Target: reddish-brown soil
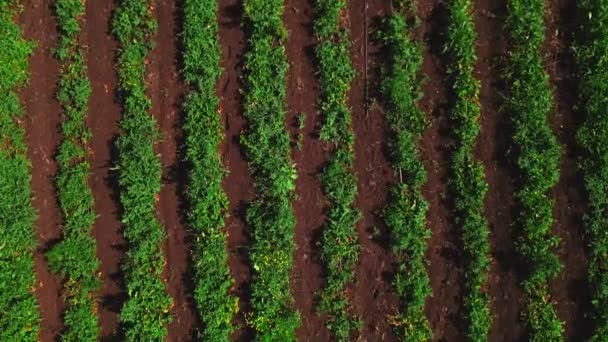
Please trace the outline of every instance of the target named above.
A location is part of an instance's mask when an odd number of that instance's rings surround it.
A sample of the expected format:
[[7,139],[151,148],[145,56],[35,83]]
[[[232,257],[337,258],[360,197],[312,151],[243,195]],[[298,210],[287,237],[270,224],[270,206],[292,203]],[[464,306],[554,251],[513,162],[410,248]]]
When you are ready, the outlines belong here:
[[156,118],[161,134],[161,140],[156,146],[156,151],[160,152],[163,169],[163,183],[158,202],[158,216],[167,233],[167,240],[164,247],[167,264],[164,275],[169,293],[173,300],[171,312],[173,316],[168,337],[169,341],[184,341],[192,339],[195,321],[194,304],[190,293],[192,280],[189,246],[186,244],[187,232],[181,216],[183,205],[179,199],[184,192],[185,169],[178,155],[178,146],[181,140],[181,101],[184,91],[178,75],[178,53],[179,43],[177,39],[181,30],[181,10],[174,0],[157,1],[155,13],[158,21],[158,31],[155,39],[156,45],[149,55],[147,71],[148,92],[152,102],[152,115]]
[[124,253],[124,240],[121,234],[121,224],[119,218],[118,184],[117,175],[111,168],[115,165],[117,154],[113,144],[118,135],[118,124],[121,114],[121,108],[115,100],[117,77],[114,65],[114,59],[117,45],[112,36],[109,25],[114,2],[110,0],[87,1],[85,28],[89,77],[92,87],[92,93],[89,103],[88,123],[93,133],[91,141],[91,172],[90,183],[93,190],[97,218],[93,230],[97,243],[97,254],[100,261],[100,273],[102,280],[102,288],[100,292],[101,304],[99,308],[99,315],[102,337],[107,338],[119,335],[118,322],[118,315],[126,297],[120,267],[120,263]]
[[352,43],[352,60],[357,76],[352,85],[350,95],[350,105],[352,110],[355,139],[355,168],[358,179],[358,193],[356,205],[364,215],[358,226],[359,238],[361,246],[353,297],[353,306],[356,313],[364,322],[360,338],[367,341],[381,340],[392,341],[394,336],[386,318],[397,313],[398,301],[392,290],[390,275],[392,271],[392,256],[386,242],[389,235],[378,213],[386,203],[387,192],[394,179],[392,170],[385,156],[384,115],[377,105],[372,106],[370,99],[377,87],[376,68],[382,61],[372,33],[376,31],[380,18],[390,14],[390,0],[353,0],[348,2],[348,14]]
[[36,233],[40,247],[34,252],[36,274],[38,283],[35,290],[42,317],[40,336],[41,341],[54,341],[63,328],[62,315],[64,304],[60,294],[62,285],[49,273],[44,253],[61,235],[60,217],[54,183],[57,168],[54,157],[60,140],[59,131],[61,108],[54,96],[60,70],[59,63],[52,57],[52,48],[56,46],[58,36],[51,6],[53,1],[25,1],[24,5],[26,9],[21,17],[20,22],[25,38],[37,41],[37,46],[30,60],[30,83],[21,91],[21,98],[27,114],[26,124],[28,147],[28,155],[32,163],[32,178],[33,204],[38,213],[36,224]]
[[445,3],[440,0],[419,1],[418,14],[422,20],[421,30],[420,34],[425,43],[423,70],[428,79],[424,88],[424,96],[421,105],[427,114],[431,124],[424,136],[421,146],[422,154],[428,174],[428,182],[422,190],[430,205],[427,220],[432,232],[429,242],[428,259],[430,263],[429,272],[433,294],[427,302],[425,312],[431,324],[435,341],[454,341],[465,340],[459,320],[461,293],[462,265],[459,261],[461,254],[459,247],[460,241],[456,228],[452,225],[447,194],[447,178],[449,174],[450,162],[451,141],[446,107],[449,94],[445,81],[445,63],[442,59],[443,34],[447,25]]
[[555,201],[554,215],[555,219],[554,233],[562,239],[558,254],[564,266],[562,273],[551,285],[551,290],[558,316],[565,322],[566,336],[569,341],[587,340],[592,332],[591,311],[586,268],[587,261],[582,220],[583,214],[586,208],[584,204],[584,189],[582,177],[578,169],[578,156],[580,156],[575,139],[576,132],[580,125],[581,115],[575,112],[574,107],[577,102],[577,82],[574,72],[574,60],[569,49],[574,38],[573,34],[577,28],[575,20],[576,10],[576,0],[562,0],[550,2],[547,15],[547,25],[546,64],[554,89],[554,111],[551,118],[552,126],[562,146],[562,156],[560,170],[560,179],[552,194]]
[[[325,327],[326,322],[316,311],[315,303],[316,295],[323,285],[323,269],[318,256],[319,249],[317,243],[324,224],[326,204],[318,179],[322,166],[328,159],[327,146],[319,140],[316,134],[319,127],[320,115],[316,102],[318,94],[318,82],[315,76],[315,68],[313,24],[313,2],[309,0],[286,0],[284,21],[289,34],[286,46],[286,53],[290,64],[287,87],[288,101],[288,113],[287,124],[293,137],[294,145],[293,160],[296,165],[298,173],[296,185],[298,196],[293,205],[297,221],[295,237],[297,248],[294,257],[294,268],[292,276],[292,288],[296,307],[300,313],[302,321],[297,337],[304,341],[329,341],[329,332]],[[300,113],[306,114],[306,126],[299,132],[297,118]],[[296,148],[299,133],[303,137],[301,149]]]
[[219,30],[222,53],[222,65],[224,72],[218,86],[218,93],[221,99],[222,114],[225,127],[225,138],[221,148],[222,157],[228,173],[223,182],[223,187],[227,194],[230,203],[229,208],[229,216],[226,220],[226,226],[228,234],[229,264],[235,283],[232,293],[240,297],[240,312],[235,320],[243,327],[232,336],[237,340],[244,340],[251,335],[251,331],[244,327],[244,314],[249,311],[249,285],[251,277],[247,248],[249,239],[245,223],[245,207],[253,198],[253,186],[249,172],[248,166],[239,143],[239,137],[245,124],[243,114],[240,77],[242,68],[242,60],[245,48],[245,38],[242,23],[242,0],[220,0],[219,5]]
[[478,33],[477,48],[478,62],[476,76],[481,82],[480,102],[481,106],[481,122],[482,129],[478,139],[477,156],[484,164],[486,177],[489,187],[486,199],[486,216],[490,232],[490,241],[492,261],[488,290],[492,301],[493,325],[490,331],[489,339],[493,341],[518,341],[524,338],[524,331],[519,317],[524,305],[524,297],[519,284],[520,280],[515,261],[514,242],[515,237],[513,167],[507,156],[511,145],[510,132],[510,118],[507,112],[501,111],[501,99],[499,94],[505,88],[500,79],[499,58],[507,52],[505,33],[502,27],[506,3],[501,0],[479,0],[475,2],[476,28]]

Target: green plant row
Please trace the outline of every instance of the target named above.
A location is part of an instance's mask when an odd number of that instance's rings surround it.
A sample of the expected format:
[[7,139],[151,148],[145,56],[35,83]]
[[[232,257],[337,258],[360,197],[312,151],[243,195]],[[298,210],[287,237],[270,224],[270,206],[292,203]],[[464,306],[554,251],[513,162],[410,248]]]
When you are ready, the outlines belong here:
[[449,20],[445,50],[449,60],[448,71],[453,99],[449,115],[455,144],[452,161],[449,188],[453,201],[456,224],[461,233],[465,263],[464,276],[464,316],[466,320],[467,336],[474,341],[486,341],[492,321],[490,309],[490,298],[484,289],[488,280],[490,263],[489,228],[485,219],[484,200],[489,186],[485,181],[483,164],[474,156],[477,137],[480,131],[480,106],[479,101],[480,83],[474,76],[476,61],[476,33],[471,0],[454,0],[449,7]]
[[522,262],[527,267],[525,279],[521,283],[527,297],[527,305],[524,316],[532,341],[563,341],[563,322],[559,320],[553,307],[548,284],[562,271],[562,264],[553,250],[559,245],[559,239],[551,233],[553,218],[553,202],[548,193],[557,183],[559,176],[560,147],[549,125],[548,117],[552,109],[552,93],[542,54],[545,39],[544,12],[545,1],[541,0],[514,0],[509,2],[506,21],[506,30],[510,36],[510,54],[507,62],[509,86],[505,106],[512,118],[517,167],[520,173],[516,193],[516,198],[520,206],[519,224],[521,233],[516,246]]
[[34,234],[36,214],[31,202],[32,191],[30,183],[31,175],[31,165],[28,156],[23,125],[24,115],[17,92],[29,80],[28,65],[28,58],[33,51],[35,45],[25,40],[14,20],[19,11],[17,0],[0,0],[0,66],[0,93],[2,97],[0,104],[0,192],[4,195],[0,201],[0,289],[0,341],[37,341],[41,319],[34,291],[36,287],[33,253],[36,247],[36,239]]
[[290,136],[285,127],[286,107],[286,74],[288,67],[284,45],[287,35],[282,19],[284,8],[284,0],[244,0],[244,20],[248,37],[248,49],[244,58],[244,116],[247,121],[247,127],[240,139],[251,169],[256,197],[247,209],[246,220],[252,236],[250,258],[253,269],[253,277],[251,285],[251,311],[247,317],[248,324],[256,330],[256,339],[262,341],[295,341],[295,330],[300,324],[300,315],[295,308],[290,288],[290,276],[293,265],[295,218],[291,203],[294,198],[296,171],[291,159]]
[[60,35],[60,42],[55,54],[57,59],[62,63],[62,71],[58,86],[57,98],[63,107],[62,142],[57,153],[58,173],[56,181],[57,194],[63,219],[63,239],[47,253],[49,267],[52,272],[63,280],[66,302],[64,317],[65,330],[61,333],[61,338],[66,341],[94,341],[99,333],[97,317],[97,300],[95,292],[100,289],[101,283],[98,273],[99,263],[96,253],[96,243],[91,231],[95,218],[93,194],[88,182],[90,170],[88,141],[91,137],[91,132],[85,122],[91,90],[83,51],[78,41],[81,28],[80,23],[85,11],[85,4],[79,0],[56,0],[55,9]]
[[162,250],[165,233],[155,214],[156,200],[161,188],[161,162],[153,147],[158,140],[159,134],[155,119],[150,115],[151,101],[146,95],[146,58],[153,45],[152,38],[158,28],[151,9],[153,2],[146,0],[121,0],[118,5],[112,21],[112,29],[120,44],[117,63],[120,95],[123,103],[123,116],[120,122],[122,133],[116,141],[119,159],[116,167],[119,175],[120,199],[122,206],[122,222],[128,247],[122,268],[128,296],[119,316],[128,341],[163,341],[167,333],[167,327],[171,319],[169,310],[172,300],[166,291],[162,275],[166,262]]
[[327,327],[339,340],[348,340],[352,332],[361,328],[361,321],[350,312],[346,291],[346,286],[353,281],[359,256],[359,246],[356,225],[362,215],[354,206],[357,189],[357,179],[353,169],[354,153],[354,137],[351,126],[351,112],[347,105],[348,92],[355,75],[350,56],[349,30],[340,24],[340,18],[344,13],[347,4],[346,0],[317,0],[315,6],[314,33],[318,41],[315,51],[317,59],[320,91],[319,107],[324,121],[320,133],[321,140],[330,143],[334,148],[327,165],[320,175],[322,189],[329,203],[326,222],[322,235],[322,247],[321,254],[327,270],[327,282],[320,296],[319,311],[329,316]]
[[393,284],[401,303],[399,315],[392,320],[395,332],[400,340],[413,341],[429,341],[433,337],[430,325],[424,313],[425,302],[432,292],[426,262],[427,243],[432,233],[425,222],[429,205],[420,190],[426,182],[427,174],[422,162],[418,145],[427,126],[426,116],[417,103],[422,97],[422,82],[421,71],[423,58],[421,46],[410,36],[415,26],[406,15],[412,9],[399,6],[397,12],[384,19],[380,36],[381,41],[387,52],[381,87],[386,125],[388,129],[388,151],[394,172],[399,178],[399,182],[393,186],[390,195],[389,204],[384,210],[384,218],[391,235],[391,249],[395,257],[396,269]]
[[595,328],[592,341],[608,341],[608,275],[608,193],[608,129],[608,25],[608,2],[599,0],[583,0],[579,2],[580,20],[582,28],[580,45],[576,55],[579,66],[581,107],[585,120],[577,135],[577,140],[584,152],[581,166],[588,198],[588,211],[584,218],[589,248],[588,274],[591,291],[591,301],[593,305]]
[[189,90],[183,105],[185,113],[184,131],[186,150],[186,159],[189,164],[189,175],[187,195],[189,202],[188,223],[194,233],[193,256],[193,266],[195,273],[195,283],[194,296],[204,326],[199,335],[204,341],[228,341],[230,333],[235,329],[231,321],[238,309],[238,298],[227,293],[234,283],[228,266],[227,239],[224,219],[227,213],[228,199],[222,187],[222,180],[225,174],[219,149],[224,134],[219,110],[220,104],[215,88],[221,74],[220,59],[221,54],[218,36],[218,2],[214,0],[185,0],[184,5],[184,26],[182,35],[183,47],[183,75]]

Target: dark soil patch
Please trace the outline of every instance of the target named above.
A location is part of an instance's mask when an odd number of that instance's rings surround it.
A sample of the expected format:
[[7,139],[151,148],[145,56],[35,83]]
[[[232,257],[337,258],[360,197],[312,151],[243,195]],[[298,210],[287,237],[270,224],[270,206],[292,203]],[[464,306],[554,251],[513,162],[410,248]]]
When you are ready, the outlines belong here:
[[382,62],[379,52],[380,47],[374,43],[373,34],[376,30],[375,24],[383,17],[390,13],[391,8],[389,0],[353,0],[348,3],[348,12],[352,43],[352,62],[358,74],[351,87],[350,104],[353,115],[353,127],[355,135],[355,170],[358,177],[358,193],[356,204],[363,214],[363,218],[359,223],[358,228],[361,250],[352,299],[354,309],[364,323],[360,338],[367,341],[380,340],[391,341],[395,339],[387,320],[397,312],[398,300],[393,292],[390,276],[392,272],[392,255],[386,243],[389,235],[378,212],[386,205],[388,189],[395,179],[390,165],[385,156],[385,130],[383,113],[377,105],[372,106],[371,100],[377,80],[373,75],[377,69],[376,65]]
[[552,192],[555,203],[554,215],[555,219],[554,233],[562,239],[558,253],[565,267],[559,277],[551,283],[551,290],[558,316],[565,321],[566,336],[569,341],[587,340],[593,331],[591,316],[590,292],[587,281],[587,257],[582,216],[586,209],[583,178],[578,168],[578,159],[580,155],[575,139],[575,134],[580,126],[582,117],[573,109],[578,101],[578,82],[575,75],[574,59],[569,49],[574,39],[573,35],[576,29],[576,1],[570,0],[550,1],[547,18],[546,66],[554,88],[554,111],[551,118],[551,123],[562,147],[562,156],[560,170],[560,180]]
[[486,198],[486,218],[491,232],[490,238],[492,261],[488,290],[492,300],[493,325],[488,338],[493,341],[503,340],[510,341],[519,341],[525,338],[524,328],[520,320],[520,314],[525,304],[525,299],[519,283],[514,242],[515,237],[514,186],[513,182],[514,172],[513,166],[508,157],[511,141],[510,114],[501,110],[502,102],[500,95],[504,88],[500,67],[500,58],[506,56],[507,44],[503,24],[506,7],[505,1],[499,0],[479,1],[475,4],[476,27],[478,34],[477,50],[478,60],[476,76],[481,81],[481,90],[480,94],[482,131],[479,136],[476,155],[484,163],[486,180],[490,186]]
[[239,139],[242,130],[245,125],[245,120],[243,116],[242,97],[240,93],[240,80],[242,68],[242,60],[245,48],[245,36],[242,26],[242,0],[221,0],[219,6],[219,30],[222,52],[222,65],[224,72],[218,86],[218,93],[221,99],[220,105],[225,126],[225,138],[220,149],[223,157],[224,164],[228,171],[223,183],[223,187],[227,194],[229,201],[229,216],[226,220],[229,256],[228,261],[235,284],[231,292],[240,298],[240,312],[235,321],[242,326],[232,337],[237,340],[246,340],[252,336],[252,331],[245,326],[245,313],[250,311],[249,299],[251,274],[247,248],[250,238],[246,230],[245,217],[246,204],[254,199],[253,184],[249,173],[248,164],[242,152]]
[[158,202],[158,216],[167,233],[167,238],[164,248],[167,263],[164,274],[168,292],[172,298],[172,322],[169,328],[168,340],[173,341],[184,341],[192,339],[195,326],[195,312],[191,293],[192,285],[191,258],[187,241],[188,235],[182,217],[180,193],[184,188],[186,177],[186,170],[178,154],[179,145],[182,139],[181,126],[181,104],[185,88],[178,75],[178,50],[180,46],[178,39],[181,28],[181,14],[175,1],[158,1],[155,13],[158,21],[158,29],[155,49],[150,53],[147,71],[148,92],[152,100],[152,114],[157,120],[161,134],[161,141],[154,147],[160,154],[163,167],[163,183]]
[[447,103],[449,91],[446,87],[445,76],[445,62],[442,56],[444,39],[443,35],[447,26],[446,4],[440,0],[427,0],[418,2],[418,14],[422,20],[420,35],[425,42],[423,70],[428,80],[424,88],[424,96],[421,105],[429,117],[431,125],[425,134],[421,145],[422,153],[428,173],[428,182],[422,190],[430,205],[427,221],[432,233],[429,243],[428,258],[430,262],[429,272],[433,294],[427,302],[425,312],[431,324],[435,341],[454,341],[465,340],[460,322],[462,269],[459,233],[452,223],[447,192],[447,182],[450,168],[452,143],[447,110]]
[[[317,105],[318,89],[318,82],[315,76],[316,67],[314,53],[315,41],[313,31],[313,0],[286,0],[284,21],[289,33],[286,48],[287,57],[290,63],[287,85],[288,107],[287,125],[292,133],[294,144],[293,160],[297,167],[298,177],[296,182],[297,198],[293,205],[297,221],[295,239],[297,247],[294,257],[294,268],[292,276],[292,288],[296,307],[301,315],[302,323],[297,333],[299,339],[303,341],[326,341],[330,339],[329,331],[325,327],[326,320],[316,313],[316,295],[323,285],[323,268],[318,256],[319,247],[317,243],[324,225],[326,204],[317,175],[329,158],[327,146],[319,140],[316,133],[321,120]],[[305,126],[300,132],[298,121],[301,112],[306,116]],[[297,147],[298,134],[302,134],[301,149]]]
[[42,318],[40,336],[41,341],[54,341],[63,328],[62,315],[65,303],[61,297],[61,285],[48,270],[44,252],[61,237],[61,218],[59,212],[54,182],[57,170],[57,166],[54,157],[60,141],[60,117],[62,110],[55,98],[55,94],[60,68],[58,61],[52,56],[52,50],[57,44],[58,35],[52,8],[52,1],[27,1],[23,3],[25,10],[19,20],[26,39],[34,40],[38,44],[29,62],[30,82],[21,92],[21,99],[28,117],[24,122],[27,133],[28,155],[32,163],[32,178],[33,204],[37,211],[36,233],[39,243],[39,247],[34,254],[37,283],[35,291]]
[[90,182],[93,192],[97,217],[93,230],[97,243],[97,254],[101,263],[100,270],[102,281],[102,288],[100,292],[101,304],[98,308],[102,339],[109,339],[119,334],[119,314],[126,297],[120,265],[124,253],[125,243],[121,233],[120,212],[118,193],[118,174],[112,170],[118,157],[113,143],[118,135],[118,122],[121,116],[121,107],[115,99],[117,80],[114,61],[117,46],[109,27],[113,6],[113,0],[87,1],[85,28],[89,77],[92,85],[92,93],[89,103],[88,124],[93,134],[90,144],[92,150]]

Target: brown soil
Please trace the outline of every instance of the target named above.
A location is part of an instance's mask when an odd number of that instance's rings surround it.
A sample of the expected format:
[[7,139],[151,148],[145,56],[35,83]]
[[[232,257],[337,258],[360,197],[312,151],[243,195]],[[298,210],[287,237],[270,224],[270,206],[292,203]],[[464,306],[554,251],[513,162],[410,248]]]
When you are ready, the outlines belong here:
[[587,256],[584,238],[584,229],[581,217],[586,209],[582,175],[579,171],[577,159],[580,155],[575,140],[575,135],[581,123],[581,117],[573,110],[577,102],[577,81],[575,77],[574,61],[569,49],[573,40],[573,34],[577,28],[575,19],[576,11],[576,1],[572,0],[551,1],[548,8],[547,23],[547,44],[546,48],[547,70],[550,76],[554,90],[555,107],[551,119],[553,127],[563,148],[560,171],[560,179],[552,194],[555,201],[555,221],[554,232],[562,239],[558,254],[565,267],[560,276],[551,283],[551,290],[558,316],[565,321],[566,336],[569,341],[579,341],[588,339],[593,331],[589,293],[587,281]]
[[245,205],[253,199],[253,187],[246,160],[240,148],[239,137],[245,123],[243,114],[240,78],[242,67],[242,59],[245,47],[245,38],[242,26],[242,0],[221,0],[219,6],[219,30],[222,52],[222,66],[224,70],[223,76],[218,85],[218,93],[221,99],[220,104],[225,124],[225,138],[221,148],[224,164],[229,171],[223,182],[223,187],[227,194],[230,203],[229,208],[229,216],[226,220],[226,226],[228,234],[229,264],[235,284],[232,292],[240,298],[240,312],[236,319],[242,328],[235,332],[233,338],[237,340],[243,340],[251,336],[251,331],[244,326],[244,314],[249,311],[249,285],[251,277],[251,270],[249,264],[247,246],[250,239],[247,232],[245,222]]
[[[294,257],[294,270],[292,276],[292,288],[296,307],[301,314],[302,324],[297,333],[298,338],[303,341],[326,341],[330,339],[329,331],[325,327],[326,320],[317,314],[315,304],[316,295],[323,285],[323,269],[318,257],[318,248],[317,243],[323,227],[325,218],[326,202],[317,177],[328,158],[327,146],[316,137],[320,119],[316,101],[319,92],[317,80],[315,76],[314,38],[313,29],[313,2],[309,0],[286,0],[284,21],[289,33],[286,48],[287,57],[290,63],[287,86],[288,106],[287,123],[294,140],[293,160],[297,167],[298,177],[296,184],[298,197],[293,205],[297,221],[295,239],[297,247]],[[300,112],[306,114],[306,124],[300,133],[298,129],[297,117]],[[298,133],[303,135],[302,148],[297,148]]]
[[499,94],[504,88],[500,75],[499,58],[505,55],[507,48],[503,26],[503,17],[506,7],[505,1],[499,0],[482,1],[478,0],[475,5],[476,27],[478,34],[477,50],[478,62],[476,76],[481,82],[480,102],[481,106],[481,117],[480,121],[482,128],[478,141],[476,155],[484,163],[486,178],[489,188],[486,198],[486,217],[491,232],[490,239],[492,262],[488,290],[492,300],[493,325],[488,336],[491,341],[518,341],[524,339],[524,328],[520,320],[520,314],[526,301],[519,284],[514,243],[515,233],[513,167],[507,156],[511,143],[510,119],[508,113],[501,111],[502,102]]
[[173,300],[171,312],[173,317],[168,336],[168,341],[184,341],[192,339],[195,320],[194,305],[190,291],[192,290],[191,263],[189,248],[186,242],[188,235],[181,217],[183,205],[179,199],[184,189],[186,173],[182,162],[178,155],[178,146],[181,141],[181,102],[184,92],[184,87],[178,77],[178,49],[180,44],[177,39],[181,30],[181,13],[175,1],[157,1],[155,14],[158,21],[158,31],[155,39],[156,45],[149,55],[147,72],[148,92],[152,101],[152,114],[157,120],[161,133],[161,140],[156,146],[156,151],[160,153],[163,167],[163,186],[160,193],[158,208],[158,217],[167,232],[167,239],[164,247],[167,263],[164,275],[169,293]]
[[348,11],[352,43],[352,61],[358,75],[351,87],[350,100],[353,116],[353,127],[355,135],[355,168],[358,179],[358,193],[356,205],[364,215],[358,226],[359,237],[361,248],[358,267],[356,271],[353,304],[355,312],[360,316],[364,323],[360,338],[367,341],[391,341],[395,339],[391,329],[386,318],[397,313],[398,301],[393,292],[390,276],[392,272],[392,255],[387,245],[388,233],[378,213],[386,203],[388,189],[395,179],[390,165],[385,156],[384,121],[383,113],[377,105],[371,106],[370,100],[374,93],[373,89],[377,89],[376,65],[382,62],[379,49],[372,35],[376,31],[380,19],[391,12],[390,0],[354,0],[349,2]]
[[465,339],[459,322],[462,270],[459,234],[452,224],[448,201],[446,195],[452,145],[446,108],[448,96],[445,81],[445,63],[442,59],[441,53],[443,46],[442,36],[447,25],[445,3],[440,0],[430,0],[418,2],[418,14],[422,20],[421,31],[427,47],[424,52],[423,71],[428,78],[424,88],[424,97],[421,104],[432,124],[423,137],[421,148],[428,174],[428,182],[422,190],[430,205],[427,221],[432,231],[427,258],[430,262],[429,272],[433,294],[427,302],[425,312],[431,324],[434,341],[457,341]]
[[50,1],[24,1],[25,10],[19,21],[22,27],[25,38],[36,41],[37,46],[30,60],[30,82],[21,92],[21,99],[27,114],[25,125],[28,141],[28,155],[32,163],[32,177],[33,205],[37,210],[36,233],[40,246],[34,253],[36,274],[38,283],[35,291],[42,318],[40,336],[41,341],[54,341],[63,328],[62,315],[64,304],[60,294],[61,285],[49,272],[44,254],[47,249],[60,238],[61,233],[60,218],[54,183],[57,168],[54,158],[60,139],[59,131],[61,108],[54,96],[61,66],[50,53],[57,43],[58,35]]
[[93,229],[93,233],[97,242],[97,254],[101,263],[100,268],[102,287],[100,294],[102,304],[99,308],[99,315],[102,339],[106,339],[119,334],[118,329],[119,324],[118,315],[126,297],[120,265],[124,252],[124,240],[121,234],[121,224],[119,218],[118,180],[117,175],[111,168],[116,164],[117,152],[114,147],[114,142],[118,134],[118,124],[121,114],[121,108],[115,100],[117,81],[114,60],[117,44],[114,40],[109,26],[113,5],[113,0],[87,1],[85,25],[89,76],[92,86],[92,93],[89,103],[88,123],[92,131],[91,147],[92,151],[91,162],[92,172],[90,180],[95,202],[95,210],[98,216]]

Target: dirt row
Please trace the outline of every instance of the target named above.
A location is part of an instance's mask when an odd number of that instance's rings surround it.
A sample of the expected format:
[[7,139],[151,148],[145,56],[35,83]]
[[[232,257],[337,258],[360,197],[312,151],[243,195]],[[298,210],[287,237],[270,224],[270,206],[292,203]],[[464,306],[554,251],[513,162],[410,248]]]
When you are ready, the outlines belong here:
[[525,297],[519,286],[518,266],[516,262],[514,221],[517,217],[513,192],[515,190],[513,164],[509,157],[512,133],[509,114],[501,111],[501,100],[497,95],[504,90],[505,85],[500,75],[500,57],[506,55],[507,43],[502,26],[501,13],[505,13],[506,5],[503,1],[491,0],[489,1],[477,1],[476,26],[479,41],[477,51],[479,63],[476,71],[482,86],[480,93],[482,130],[478,139],[477,156],[484,162],[486,178],[490,186],[486,199],[486,216],[491,235],[492,264],[488,290],[493,300],[492,310],[495,322],[489,336],[491,340],[519,341],[525,338],[523,326],[519,324],[521,311],[525,304]]
[[[396,313],[399,303],[391,288],[393,262],[388,245],[389,233],[378,215],[395,180],[387,160],[383,116],[377,100],[378,65],[383,61],[372,35],[381,17],[392,12],[391,0],[350,0],[346,15],[352,37],[352,61],[358,73],[350,94],[355,136],[355,170],[359,178],[357,206],[365,216],[357,226],[362,247],[355,283],[348,289],[354,312],[362,317],[364,324],[360,339],[371,341],[395,339],[386,318]],[[477,76],[481,81],[482,128],[476,154],[486,167],[486,178],[490,186],[486,201],[486,216],[491,230],[492,266],[488,290],[493,299],[494,324],[489,340],[525,341],[525,330],[518,317],[524,303],[514,251],[516,209],[512,193],[516,176],[509,156],[510,140],[509,114],[501,111],[500,92],[505,89],[496,64],[508,49],[501,25],[505,9],[505,0],[477,0],[475,9],[478,44]],[[316,293],[323,287],[324,271],[319,259],[319,239],[324,223],[327,204],[316,177],[328,159],[328,147],[317,138],[321,118],[315,103],[319,92],[315,71],[312,0],[286,0],[285,24],[289,32],[286,51],[290,66],[288,78],[288,116],[286,124],[296,142],[298,133],[303,135],[302,149],[294,148],[293,159],[298,171],[297,196],[294,206],[297,222],[292,291],[303,321],[297,336],[304,341],[329,341],[324,318],[314,311]],[[464,330],[460,320],[462,269],[459,237],[445,196],[452,143],[447,118],[447,104],[451,94],[444,81],[446,68],[441,52],[446,21],[445,0],[423,0],[416,2],[421,25],[415,36],[426,44],[423,69],[427,79],[421,104],[431,123],[420,146],[429,177],[423,191],[430,204],[428,223],[432,230],[428,254],[432,291],[425,310],[437,341],[462,340]],[[174,316],[169,332],[169,341],[193,340],[193,328],[199,324],[193,303],[190,250],[191,238],[183,221],[187,203],[182,202],[186,176],[182,158],[181,113],[180,104],[186,89],[180,77],[179,33],[182,25],[182,0],[158,0],[154,9],[160,22],[155,48],[148,58],[148,91],[163,139],[155,146],[163,161],[163,183],[157,215],[167,230],[166,253],[168,266],[164,273],[174,304],[171,309]],[[126,297],[120,266],[126,247],[121,232],[117,175],[112,169],[117,157],[114,147],[121,111],[116,98],[117,82],[114,61],[117,45],[109,30],[109,20],[116,3],[112,0],[88,1],[82,40],[86,47],[92,91],[88,122],[93,131],[90,183],[93,189],[98,218],[92,231],[97,240],[103,285],[99,310],[103,340],[121,339],[118,315]],[[28,0],[19,21],[27,38],[37,40],[38,46],[30,61],[31,81],[21,94],[28,116],[29,155],[33,166],[32,185],[39,216],[36,227],[40,246],[35,255],[38,284],[36,292],[42,312],[42,341],[54,341],[63,328],[61,314],[64,305],[60,283],[48,272],[43,252],[62,236],[53,180],[56,169],[54,155],[59,142],[60,107],[54,97],[60,66],[50,53],[58,38],[50,0]],[[548,17],[547,68],[555,87],[556,107],[551,122],[564,148],[561,180],[552,194],[556,200],[555,231],[563,240],[559,252],[566,269],[551,286],[559,316],[566,321],[568,340],[579,340],[591,329],[584,266],[586,257],[580,219],[585,207],[580,175],[576,172],[577,154],[572,137],[579,123],[573,108],[576,101],[572,59],[567,48],[572,38],[574,0],[551,1]],[[242,0],[220,0],[219,22],[224,73],[218,85],[226,136],[220,150],[228,172],[223,184],[231,204],[227,218],[229,262],[235,285],[231,291],[241,298],[241,311],[236,321],[244,325],[250,291],[251,270],[247,250],[250,236],[244,221],[244,210],[255,194],[238,138],[246,123],[242,115],[241,71],[246,42],[242,22]],[[234,334],[235,340],[248,340],[253,332],[243,327]],[[298,132],[296,115],[306,114],[306,126]]]
[[591,305],[586,270],[587,254],[582,219],[586,209],[583,177],[578,168],[580,152],[576,146],[575,135],[582,122],[582,115],[574,110],[577,104],[577,81],[575,75],[575,67],[571,47],[574,42],[574,34],[578,28],[576,21],[577,9],[575,0],[560,0],[550,2],[548,9],[548,18],[546,48],[546,66],[554,90],[555,106],[551,124],[562,147],[561,178],[551,194],[555,200],[554,216],[555,220],[554,232],[560,237],[561,242],[558,254],[564,265],[564,269],[558,278],[552,282],[551,287],[558,317],[565,321],[567,338],[573,341],[587,340],[593,332],[591,317]]
[[[302,323],[297,335],[301,341],[327,341],[330,337],[323,318],[315,313],[315,295],[322,289],[324,270],[320,262],[318,245],[323,227],[327,205],[317,178],[323,167],[329,159],[329,148],[318,139],[317,132],[322,119],[314,101],[309,100],[318,98],[319,91],[315,71],[313,24],[313,2],[308,0],[286,0],[285,24],[289,33],[286,52],[290,65],[288,79],[288,116],[287,123],[295,143],[298,134],[303,136],[301,149],[294,149],[293,160],[299,170],[296,185],[297,199],[294,204],[297,225],[295,237],[297,249],[294,258],[294,268],[292,284],[295,302],[302,316]],[[297,115],[303,112],[306,116],[305,126],[302,132],[298,132]]]

